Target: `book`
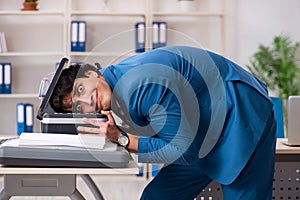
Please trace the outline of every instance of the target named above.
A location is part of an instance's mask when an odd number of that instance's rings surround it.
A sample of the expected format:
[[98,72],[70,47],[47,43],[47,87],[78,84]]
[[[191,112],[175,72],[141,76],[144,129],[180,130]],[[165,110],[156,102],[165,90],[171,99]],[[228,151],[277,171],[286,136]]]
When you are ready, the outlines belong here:
[[5,37],[5,33],[4,32],[0,32],[0,53],[7,52],[7,50],[8,52],[7,45]]
[[22,146],[67,146],[85,148],[99,149],[103,149],[106,142],[105,136],[102,136],[94,134],[80,134],[76,135],[70,134],[45,133],[30,133],[22,132],[19,138],[19,145]]

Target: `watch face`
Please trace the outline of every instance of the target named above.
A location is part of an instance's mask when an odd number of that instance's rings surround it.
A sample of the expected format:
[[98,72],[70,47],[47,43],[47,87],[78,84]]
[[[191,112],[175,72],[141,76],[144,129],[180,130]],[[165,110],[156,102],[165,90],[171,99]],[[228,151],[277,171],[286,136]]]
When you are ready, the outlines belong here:
[[127,136],[121,135],[120,137],[119,135],[118,142],[121,146],[126,147],[128,145],[129,141]]

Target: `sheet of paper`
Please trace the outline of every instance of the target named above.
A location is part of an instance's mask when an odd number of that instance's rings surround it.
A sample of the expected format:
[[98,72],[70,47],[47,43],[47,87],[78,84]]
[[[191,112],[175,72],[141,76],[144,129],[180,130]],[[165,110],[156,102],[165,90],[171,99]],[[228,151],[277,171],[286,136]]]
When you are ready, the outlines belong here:
[[91,134],[81,134],[77,135],[67,134],[45,133],[22,133],[19,138],[19,145],[22,146],[35,146],[33,145],[40,146],[70,146],[88,148],[103,149],[105,144],[106,140],[104,136],[102,136]]

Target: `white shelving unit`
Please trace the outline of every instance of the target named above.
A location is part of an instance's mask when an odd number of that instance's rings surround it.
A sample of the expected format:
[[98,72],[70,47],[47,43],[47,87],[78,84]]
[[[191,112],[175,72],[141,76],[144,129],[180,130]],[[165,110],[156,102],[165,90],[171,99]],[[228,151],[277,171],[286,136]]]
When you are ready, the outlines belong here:
[[[104,66],[115,63],[127,57],[135,54],[135,23],[142,21],[146,22],[146,44],[147,50],[152,49],[152,31],[151,26],[153,21],[167,21],[167,45],[188,45],[207,48],[225,54],[225,23],[224,0],[196,0],[196,9],[192,12],[181,12],[177,0],[109,0],[106,8],[101,0],[44,0],[39,2],[39,11],[21,11],[22,0],[0,0],[0,32],[5,32],[8,49],[8,53],[0,53],[0,62],[11,62],[13,70],[12,79],[12,94],[0,94],[0,134],[16,134],[16,104],[20,102],[29,102],[34,104],[35,114],[41,101],[37,97],[38,88],[41,80],[44,75],[54,72],[56,64],[64,56],[70,58],[71,62],[85,62],[93,64],[97,62]],[[86,52],[70,52],[70,25],[72,20],[83,20],[87,22],[87,31]],[[40,131],[40,123],[36,120],[34,124],[36,131]]]
[[[12,0],[10,1],[0,0],[0,31],[5,33],[8,49],[8,53],[0,53],[0,62],[8,62],[12,63],[12,94],[0,94],[0,134],[7,134],[16,135],[17,131],[16,114],[16,104],[21,102],[26,103],[33,103],[35,113],[41,103],[38,97],[38,91],[40,82],[43,76],[52,72],[55,70],[55,65],[62,57],[66,55],[67,49],[67,41],[66,39],[68,23],[67,18],[67,8],[68,0],[50,0],[41,1],[39,11],[21,11],[22,5],[22,0]],[[38,120],[34,121],[35,132],[40,130],[40,124]]]

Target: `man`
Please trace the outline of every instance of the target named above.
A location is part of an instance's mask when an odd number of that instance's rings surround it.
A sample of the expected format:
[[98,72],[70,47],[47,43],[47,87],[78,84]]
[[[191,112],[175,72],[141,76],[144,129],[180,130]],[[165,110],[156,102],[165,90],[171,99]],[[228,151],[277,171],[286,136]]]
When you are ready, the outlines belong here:
[[[273,107],[266,87],[263,83],[234,63],[223,57],[214,53],[200,49],[190,47],[177,46],[160,48],[128,58],[118,64],[109,66],[100,70],[101,76],[97,71],[90,69],[81,69],[75,66],[65,69],[52,96],[51,105],[57,112],[100,112],[108,116],[108,122],[98,122],[86,119],[88,123],[98,126],[98,128],[89,128],[79,127],[78,130],[105,135],[110,140],[123,146],[130,151],[138,153],[140,162],[156,162],[165,163],[164,167],[145,189],[141,199],[180,200],[194,199],[208,183],[214,180],[221,184],[224,198],[229,200],[238,199],[271,199],[274,168],[276,122],[273,113]],[[117,126],[113,116],[117,116],[123,120],[123,126]]]

